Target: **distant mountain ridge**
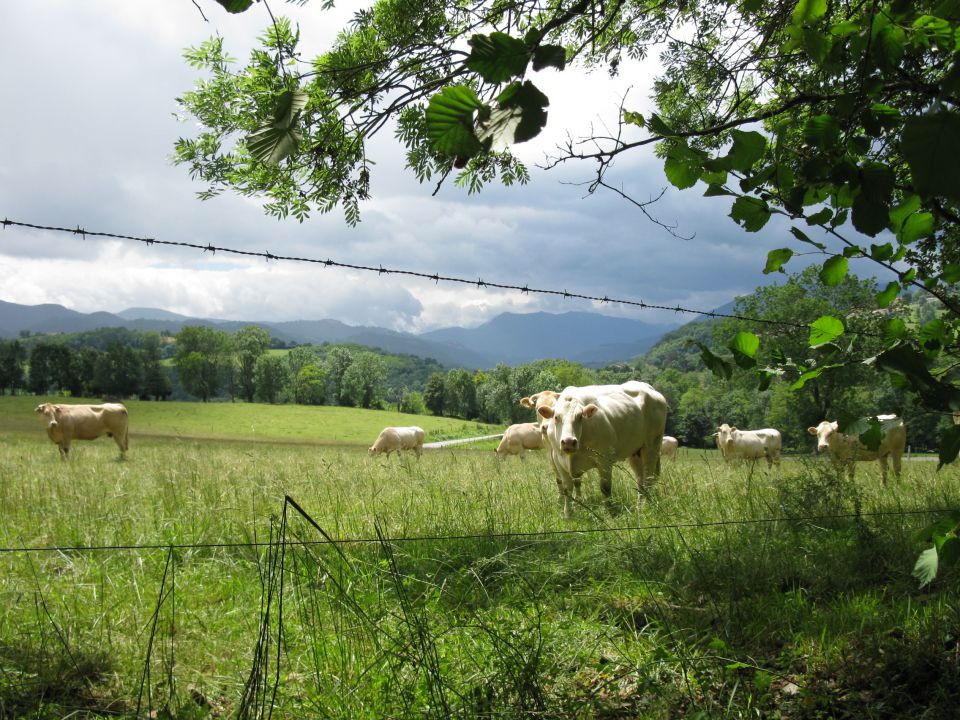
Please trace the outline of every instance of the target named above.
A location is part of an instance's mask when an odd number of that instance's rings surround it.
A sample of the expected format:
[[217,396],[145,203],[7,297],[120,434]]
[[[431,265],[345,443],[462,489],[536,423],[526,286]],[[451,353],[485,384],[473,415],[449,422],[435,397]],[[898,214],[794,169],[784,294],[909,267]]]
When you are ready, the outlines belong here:
[[107,327],[124,327],[130,330],[177,333],[185,325],[206,325],[231,333],[251,324],[261,326],[279,340],[301,344],[350,343],[379,348],[387,352],[433,358],[446,367],[490,368],[501,362],[514,365],[544,358],[564,358],[595,367],[631,359],[646,352],[663,335],[680,324],[655,325],[633,320],[583,312],[556,314],[540,312],[526,314],[504,313],[475,328],[452,327],[416,334],[369,326],[352,326],[333,319],[276,322],[264,321],[234,321],[190,317],[155,308],[130,308],[117,313],[80,313],[55,304],[29,306],[0,301],[0,337],[15,338],[24,330],[34,334],[82,332]]

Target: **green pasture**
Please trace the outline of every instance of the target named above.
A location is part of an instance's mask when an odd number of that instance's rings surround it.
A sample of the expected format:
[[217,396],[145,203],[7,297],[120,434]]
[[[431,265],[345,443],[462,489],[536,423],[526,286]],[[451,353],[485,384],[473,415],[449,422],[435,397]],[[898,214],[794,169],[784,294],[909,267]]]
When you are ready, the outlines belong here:
[[[408,414],[384,410],[367,410],[348,407],[228,403],[163,402],[127,400],[131,444],[146,436],[162,437],[235,440],[370,446],[383,427],[417,425],[424,429],[428,442],[440,440],[496,434],[503,431],[503,427],[449,418]],[[103,401],[57,397],[0,396],[0,432],[43,434],[43,424],[34,411],[39,402],[72,403]]]
[[[76,444],[70,461],[61,461],[32,413],[37,398],[1,398],[0,425],[0,716],[15,718],[93,717],[464,718],[706,718],[955,717],[959,692],[960,595],[954,573],[921,590],[909,573],[921,547],[912,534],[960,499],[959,470],[920,460],[906,463],[903,482],[882,487],[875,466],[862,464],[853,483],[808,457],[786,459],[781,469],[724,464],[713,451],[684,450],[638,503],[634,479],[618,465],[611,500],[604,503],[592,473],[584,479],[584,497],[569,521],[561,517],[554,480],[541,454],[499,459],[491,451],[463,445],[399,458],[369,458],[363,449],[385,413],[363,430],[360,410],[328,415],[289,406],[131,404],[132,449],[122,461],[110,439]],[[319,420],[357,416],[353,439],[340,446]],[[290,441],[282,432],[307,423],[313,432]],[[465,424],[438,420],[434,431],[457,433]],[[310,516],[283,504],[288,495]]]

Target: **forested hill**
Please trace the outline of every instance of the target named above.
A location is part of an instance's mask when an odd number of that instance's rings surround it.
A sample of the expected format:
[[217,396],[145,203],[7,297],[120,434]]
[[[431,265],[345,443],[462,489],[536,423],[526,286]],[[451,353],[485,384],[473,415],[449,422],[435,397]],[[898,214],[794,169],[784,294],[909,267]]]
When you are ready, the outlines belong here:
[[356,344],[395,354],[432,358],[446,368],[463,367],[473,369],[491,368],[502,362],[512,365],[550,358],[564,358],[594,367],[635,358],[648,350],[664,332],[675,328],[675,324],[662,325],[586,312],[502,314],[475,328],[451,327],[418,334],[370,326],[352,326],[333,319],[276,322],[230,321],[190,317],[152,308],[134,308],[115,313],[80,313],[55,304],[29,306],[0,301],[0,338],[15,338],[24,334],[72,334],[106,328],[123,328],[133,331],[149,331],[173,335],[186,326],[201,325],[232,334],[244,327],[255,325],[266,329],[280,346],[334,344]]

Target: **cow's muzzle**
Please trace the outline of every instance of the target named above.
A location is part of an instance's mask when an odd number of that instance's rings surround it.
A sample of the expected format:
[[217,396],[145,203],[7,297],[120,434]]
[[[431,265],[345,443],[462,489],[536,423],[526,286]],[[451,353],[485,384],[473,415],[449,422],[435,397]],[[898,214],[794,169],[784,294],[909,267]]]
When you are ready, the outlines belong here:
[[562,438],[560,442],[561,450],[566,453],[573,453],[577,452],[579,445],[578,439],[574,437],[567,438]]

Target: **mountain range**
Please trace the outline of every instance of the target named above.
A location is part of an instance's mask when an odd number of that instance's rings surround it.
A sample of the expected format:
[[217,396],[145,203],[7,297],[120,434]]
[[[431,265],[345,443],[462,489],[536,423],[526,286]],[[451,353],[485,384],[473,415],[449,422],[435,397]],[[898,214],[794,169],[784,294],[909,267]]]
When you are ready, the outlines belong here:
[[81,313],[56,304],[26,306],[0,300],[0,338],[16,338],[24,331],[34,334],[74,333],[109,327],[124,327],[130,330],[178,333],[184,325],[206,325],[231,333],[247,325],[260,325],[277,339],[289,344],[351,343],[378,348],[387,352],[433,358],[446,367],[490,368],[501,362],[514,365],[544,358],[564,358],[590,366],[600,366],[633,358],[646,352],[664,334],[676,328],[677,324],[661,325],[585,312],[554,314],[539,312],[523,314],[504,313],[475,328],[451,327],[416,334],[369,326],[352,326],[333,319],[310,321],[233,321],[190,317],[154,308],[132,308],[116,313],[103,312]]

